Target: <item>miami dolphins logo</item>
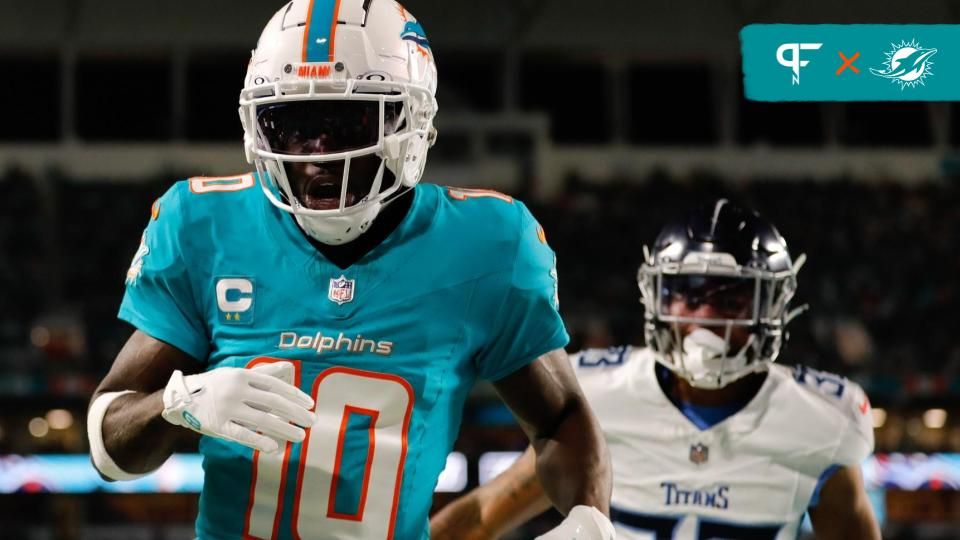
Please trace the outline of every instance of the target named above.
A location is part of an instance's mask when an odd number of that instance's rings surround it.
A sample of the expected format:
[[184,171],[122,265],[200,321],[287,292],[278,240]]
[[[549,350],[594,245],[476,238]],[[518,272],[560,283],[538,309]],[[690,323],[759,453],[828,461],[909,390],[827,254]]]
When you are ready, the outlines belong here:
[[412,41],[422,47],[429,49],[430,47],[428,40],[422,27],[417,21],[407,21],[401,34],[401,39]]
[[925,85],[924,78],[933,75],[932,69],[933,63],[930,59],[938,50],[934,48],[926,49],[921,47],[915,39],[909,42],[903,41],[898,45],[891,43],[892,48],[890,52],[884,53],[886,57],[883,69],[870,68],[870,72],[877,76],[890,79],[892,83],[899,83],[901,90],[907,87],[915,87],[919,85]]

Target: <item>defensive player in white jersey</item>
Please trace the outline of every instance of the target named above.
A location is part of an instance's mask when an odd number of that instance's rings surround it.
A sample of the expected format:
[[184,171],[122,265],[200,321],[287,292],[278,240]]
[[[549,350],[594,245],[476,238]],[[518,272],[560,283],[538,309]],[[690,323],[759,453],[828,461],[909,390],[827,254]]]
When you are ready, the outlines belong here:
[[[753,212],[721,199],[665,226],[639,270],[638,279],[645,311],[646,348],[623,347],[584,351],[572,357],[579,380],[598,417],[610,450],[615,474],[610,513],[620,539],[794,539],[808,511],[818,539],[879,539],[880,533],[863,485],[859,465],[874,449],[869,401],[860,387],[845,378],[805,368],[775,364],[790,320],[802,310],[789,308],[803,256],[792,262],[784,239],[771,224]],[[528,450],[511,468],[491,482],[448,505],[431,520],[433,538],[479,539],[496,537],[549,507],[534,470],[534,454]]]

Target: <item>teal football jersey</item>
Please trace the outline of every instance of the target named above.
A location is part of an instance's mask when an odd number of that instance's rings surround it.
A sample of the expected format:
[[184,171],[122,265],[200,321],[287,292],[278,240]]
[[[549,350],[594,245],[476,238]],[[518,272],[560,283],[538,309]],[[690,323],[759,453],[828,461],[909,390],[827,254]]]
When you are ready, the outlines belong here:
[[218,438],[202,437],[205,477],[196,527],[200,539],[253,537],[262,538],[420,539],[428,536],[428,514],[436,481],[458,432],[464,400],[477,378],[497,381],[543,354],[566,345],[568,337],[557,310],[555,258],[538,223],[522,203],[497,192],[418,185],[409,214],[384,242],[345,270],[329,262],[309,243],[290,216],[272,206],[262,194],[254,175],[220,178],[195,178],[175,184],[156,204],[127,278],[127,289],[118,315],[142,331],[193,356],[208,370],[284,360],[295,364],[295,384],[315,398],[318,421],[307,432],[306,440],[269,455]]

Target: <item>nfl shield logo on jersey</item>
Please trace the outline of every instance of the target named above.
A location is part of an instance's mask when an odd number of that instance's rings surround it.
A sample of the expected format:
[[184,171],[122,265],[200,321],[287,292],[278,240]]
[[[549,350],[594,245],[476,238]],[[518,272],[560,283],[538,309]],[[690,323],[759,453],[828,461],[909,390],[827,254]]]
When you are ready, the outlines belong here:
[[690,461],[698,465],[705,463],[708,459],[709,455],[709,448],[705,445],[701,443],[696,444],[691,446],[689,456]]
[[345,275],[341,275],[339,278],[331,279],[329,287],[328,298],[339,305],[350,302],[354,299],[355,280],[351,279],[346,279]]

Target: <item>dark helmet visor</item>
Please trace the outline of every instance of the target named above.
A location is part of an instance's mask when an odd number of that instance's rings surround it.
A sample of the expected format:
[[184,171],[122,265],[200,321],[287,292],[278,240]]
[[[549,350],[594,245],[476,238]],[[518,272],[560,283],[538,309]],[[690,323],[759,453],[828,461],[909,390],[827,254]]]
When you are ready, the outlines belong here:
[[[315,100],[275,103],[259,107],[257,111],[258,126],[271,152],[290,155],[319,155],[337,153],[366,148],[377,144],[380,137],[379,126],[379,102],[358,100]],[[397,103],[387,102],[385,106],[385,116],[384,123],[386,134],[392,133],[396,118]]]

